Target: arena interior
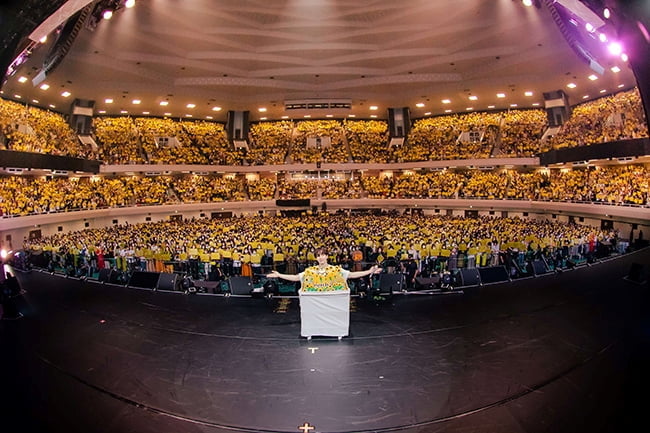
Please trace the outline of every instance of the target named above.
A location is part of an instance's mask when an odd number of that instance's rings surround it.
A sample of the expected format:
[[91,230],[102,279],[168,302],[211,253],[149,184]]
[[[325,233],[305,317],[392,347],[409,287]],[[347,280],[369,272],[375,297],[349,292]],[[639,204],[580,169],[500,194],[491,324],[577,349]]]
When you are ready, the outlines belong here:
[[[643,394],[650,384],[650,246],[650,143],[647,118],[650,111],[650,6],[648,0],[356,0],[239,0],[9,0],[0,5],[0,266],[0,369],[4,395],[0,424],[7,431],[72,432],[351,432],[617,432],[647,427]],[[322,259],[345,276],[344,331],[320,334],[305,330],[312,320],[305,275]],[[340,312],[314,297],[324,320],[337,329]]]

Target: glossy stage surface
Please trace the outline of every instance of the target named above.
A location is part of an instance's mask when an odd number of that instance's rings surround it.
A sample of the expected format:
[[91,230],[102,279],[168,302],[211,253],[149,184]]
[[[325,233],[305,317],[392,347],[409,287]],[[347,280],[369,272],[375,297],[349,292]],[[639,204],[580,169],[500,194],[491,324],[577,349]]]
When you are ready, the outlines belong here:
[[301,338],[298,299],[233,297],[153,291],[65,278],[36,271],[17,274],[25,293],[15,300],[23,318],[0,321],[3,406],[0,431],[81,432],[435,432],[604,432],[647,430],[645,417],[650,363],[650,330],[648,286],[624,280],[633,263],[650,264],[648,249],[603,262],[547,276],[468,289],[463,294],[429,295],[398,294],[381,302],[353,297],[349,338]]

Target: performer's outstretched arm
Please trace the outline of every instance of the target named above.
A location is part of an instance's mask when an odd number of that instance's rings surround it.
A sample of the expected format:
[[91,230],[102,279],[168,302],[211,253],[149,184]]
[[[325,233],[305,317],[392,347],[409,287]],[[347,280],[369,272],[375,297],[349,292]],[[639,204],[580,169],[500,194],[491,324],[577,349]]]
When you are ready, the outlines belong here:
[[362,271],[349,272],[348,277],[348,279],[351,279],[358,278],[377,273],[380,273],[382,270],[379,266],[375,265],[368,270]]
[[268,278],[278,278],[289,281],[300,281],[300,277],[299,274],[282,274],[276,271],[273,271],[265,276]]

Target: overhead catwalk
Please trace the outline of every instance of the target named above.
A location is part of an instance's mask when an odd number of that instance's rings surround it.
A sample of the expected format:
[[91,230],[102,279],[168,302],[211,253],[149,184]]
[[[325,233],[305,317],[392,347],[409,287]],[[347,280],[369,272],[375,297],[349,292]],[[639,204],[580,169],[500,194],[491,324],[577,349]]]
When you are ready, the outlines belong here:
[[647,366],[650,359],[648,283],[630,277],[629,272],[650,265],[650,253],[647,249],[607,261],[541,277],[465,289],[461,296],[419,295],[351,298],[349,335],[341,340],[335,337],[306,339],[300,336],[300,299],[288,297],[209,296],[147,290],[73,279],[36,271],[17,274],[24,292],[15,302],[23,318],[0,321],[2,387],[4,396],[2,431],[83,432],[448,432],[614,432],[648,427],[643,396],[650,384]]

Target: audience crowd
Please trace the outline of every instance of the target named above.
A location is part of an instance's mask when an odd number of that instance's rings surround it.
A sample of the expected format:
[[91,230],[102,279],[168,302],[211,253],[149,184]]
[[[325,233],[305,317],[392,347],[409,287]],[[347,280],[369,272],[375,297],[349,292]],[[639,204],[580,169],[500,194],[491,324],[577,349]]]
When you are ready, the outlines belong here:
[[546,111],[538,109],[483,112],[445,115],[415,120],[403,145],[390,147],[387,121],[373,120],[313,120],[262,122],[252,124],[247,139],[229,143],[224,126],[217,122],[177,120],[149,117],[94,117],[92,135],[96,145],[82,144],[60,114],[0,99],[0,146],[6,149],[98,159],[107,164],[168,164],[275,165],[291,162],[300,163],[377,163],[488,158],[492,156],[509,157],[530,157],[549,150],[624,139],[648,137],[648,130],[639,93],[637,88],[576,105],[568,120],[550,140],[541,140],[547,125]]
[[353,173],[348,177],[337,179],[309,179],[302,177],[293,178],[288,175],[255,179],[231,175],[120,176],[114,177],[46,177],[0,176],[0,215],[13,216],[112,207],[182,203],[285,199],[430,198],[467,198],[593,202],[650,206],[650,169],[642,165],[590,167],[584,169],[520,171],[510,170],[472,170],[406,171],[389,176],[383,174]]
[[[290,263],[304,264],[315,261],[314,250],[322,245],[328,249],[331,262],[353,268],[356,262],[388,264],[392,261],[417,260],[419,270],[426,264],[435,264],[435,270],[445,269],[443,263],[463,257],[470,257],[480,266],[498,265],[508,258],[526,254],[552,260],[583,256],[596,250],[595,244],[617,245],[619,235],[614,231],[569,223],[513,218],[469,218],[453,216],[397,215],[350,215],[322,213],[297,217],[255,217],[173,221],[115,226],[50,235],[39,239],[25,240],[25,249],[37,254],[45,251],[60,257],[59,262],[73,261],[77,268],[81,262],[92,263],[98,269],[98,255],[103,263],[109,258],[119,259],[122,270],[127,270],[127,263],[146,261],[148,269],[163,270],[171,261],[198,260],[212,266],[219,266],[228,276],[249,268],[254,275],[268,272],[268,267],[286,266]],[[232,269],[236,260],[238,270]]]
[[556,135],[551,138],[551,143],[553,148],[575,147],[619,140],[648,137],[648,126],[644,113],[639,91],[635,89],[596,99],[579,105],[573,108],[571,115]]

